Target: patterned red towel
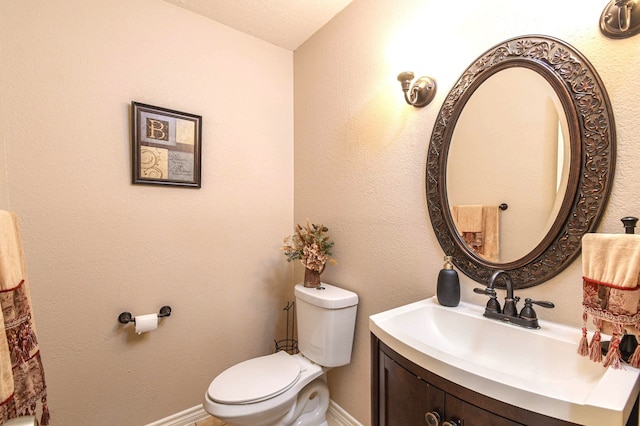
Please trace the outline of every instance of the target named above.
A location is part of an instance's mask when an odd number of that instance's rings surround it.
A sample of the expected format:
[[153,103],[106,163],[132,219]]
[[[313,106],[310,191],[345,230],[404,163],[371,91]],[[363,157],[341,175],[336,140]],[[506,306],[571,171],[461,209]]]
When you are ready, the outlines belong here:
[[11,418],[35,414],[38,402],[42,403],[41,425],[45,426],[49,425],[49,414],[46,401],[46,388],[44,374],[32,312],[24,254],[16,214],[0,210],[0,367],[0,424]]
[[[620,368],[621,357],[619,348],[620,340],[625,331],[625,327],[633,328],[636,333],[640,332],[640,315],[639,311],[640,295],[640,235],[626,234],[585,234],[582,241],[583,291],[583,336],[580,342],[578,353],[596,362],[602,362],[605,367]],[[605,322],[612,324],[613,334],[608,351],[603,362],[600,340],[600,333]],[[590,344],[587,344],[587,319],[591,314],[596,330]],[[640,367],[640,346],[628,361],[633,367]]]

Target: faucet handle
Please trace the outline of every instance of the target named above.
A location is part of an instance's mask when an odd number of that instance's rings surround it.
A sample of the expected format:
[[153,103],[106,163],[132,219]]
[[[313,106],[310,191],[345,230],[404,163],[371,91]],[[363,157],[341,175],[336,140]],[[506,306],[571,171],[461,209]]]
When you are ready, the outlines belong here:
[[474,288],[473,291],[478,294],[488,295],[492,297],[496,297],[496,293],[495,289],[486,287],[488,288]]
[[542,307],[547,308],[553,308],[556,306],[552,302],[546,301],[536,301],[529,298],[525,298],[525,304],[520,313],[520,317],[529,320],[536,320],[537,318],[536,313],[532,307],[532,303]]
[[497,295],[495,289],[490,287],[485,288],[475,288],[472,290],[476,293],[490,296],[490,300],[488,301],[486,306],[486,310],[496,313],[501,313],[502,310],[500,304],[497,299]]
[[542,307],[547,308],[553,308],[555,307],[554,303],[553,303],[549,301],[539,301],[533,300],[529,298],[525,298],[525,305],[529,304],[535,304]]

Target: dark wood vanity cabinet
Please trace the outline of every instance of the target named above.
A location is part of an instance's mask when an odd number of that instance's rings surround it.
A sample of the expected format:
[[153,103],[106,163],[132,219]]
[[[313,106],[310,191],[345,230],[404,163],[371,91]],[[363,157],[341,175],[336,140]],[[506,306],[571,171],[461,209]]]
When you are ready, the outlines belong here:
[[[549,417],[507,404],[458,385],[430,372],[406,359],[387,346],[372,334],[371,339],[371,374],[372,426],[416,426],[420,425],[437,426],[512,426],[521,425],[540,426],[567,426],[576,424]],[[637,401],[626,426],[638,426],[638,405]]]
[[380,421],[372,424],[395,426],[430,424],[425,422],[425,417],[430,411],[432,415],[444,413],[445,396],[444,392],[402,367],[382,352],[379,361],[380,383],[379,391],[384,397],[384,403],[379,406]]
[[379,406],[379,419],[378,424],[392,426],[423,425],[435,426],[442,425],[447,422],[451,425],[461,426],[463,419],[473,419],[472,422],[465,420],[465,424],[505,426],[521,425],[485,411],[449,394],[401,366],[383,352],[380,361],[380,373],[383,378],[379,384],[383,387],[379,390],[384,396],[384,404]]

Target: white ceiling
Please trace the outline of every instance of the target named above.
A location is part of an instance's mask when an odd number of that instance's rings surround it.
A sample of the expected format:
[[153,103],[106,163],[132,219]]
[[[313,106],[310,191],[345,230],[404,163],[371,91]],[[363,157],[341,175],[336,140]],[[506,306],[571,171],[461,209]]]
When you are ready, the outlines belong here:
[[293,51],[349,4],[353,0],[164,0],[175,5],[212,19],[223,24],[281,47]]

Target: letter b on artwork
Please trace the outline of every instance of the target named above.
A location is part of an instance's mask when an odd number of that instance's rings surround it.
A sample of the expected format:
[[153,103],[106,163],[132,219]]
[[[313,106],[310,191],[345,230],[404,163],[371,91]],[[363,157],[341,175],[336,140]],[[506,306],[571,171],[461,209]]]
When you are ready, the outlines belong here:
[[147,131],[147,138],[156,140],[165,141],[169,141],[169,122],[152,118],[147,117],[147,123],[146,127]]

